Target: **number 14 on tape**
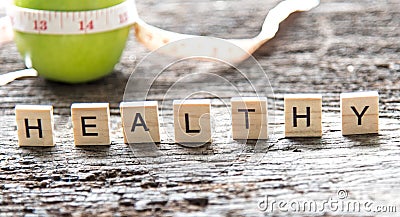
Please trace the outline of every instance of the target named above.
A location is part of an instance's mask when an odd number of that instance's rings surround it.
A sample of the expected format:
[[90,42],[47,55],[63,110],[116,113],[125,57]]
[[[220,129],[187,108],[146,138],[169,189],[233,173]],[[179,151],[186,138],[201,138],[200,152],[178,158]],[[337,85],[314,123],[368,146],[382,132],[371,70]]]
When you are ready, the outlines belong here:
[[60,11],[49,11],[24,8],[14,6],[10,7],[8,14],[10,17],[15,30],[23,32],[41,34],[80,34],[104,32],[127,26],[133,24],[137,19],[137,13],[135,3],[133,0],[128,0],[120,4],[108,8],[96,10],[68,12]]

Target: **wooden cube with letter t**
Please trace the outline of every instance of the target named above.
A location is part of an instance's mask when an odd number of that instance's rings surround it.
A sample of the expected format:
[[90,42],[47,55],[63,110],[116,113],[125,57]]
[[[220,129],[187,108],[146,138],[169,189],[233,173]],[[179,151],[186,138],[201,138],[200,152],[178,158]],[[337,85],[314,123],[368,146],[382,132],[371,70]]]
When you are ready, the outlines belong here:
[[17,125],[18,137],[18,142],[19,146],[54,146],[53,129],[54,126],[53,121],[53,107],[50,105],[17,105],[15,108],[16,121]]
[[344,135],[361,134],[378,133],[379,128],[378,124],[379,120],[379,95],[377,91],[371,91],[369,92],[364,92],[342,93],[340,96],[340,102],[342,122],[342,134]]
[[284,103],[285,125],[285,137],[322,137],[322,94],[286,94],[284,97]]
[[192,100],[174,100],[173,104],[174,120],[175,142],[183,144],[186,143],[207,143],[211,142],[211,131],[210,110],[211,104],[210,100],[204,99]]
[[109,110],[109,103],[74,103],[71,107],[71,115],[73,127],[75,145],[110,145],[109,119],[110,115]]
[[232,115],[232,133],[233,139],[268,139],[267,103],[267,97],[234,97],[231,99]]
[[140,101],[136,102],[120,102],[120,109],[123,129],[124,139],[125,143],[130,143],[128,144],[137,143],[159,143],[160,141],[159,125],[158,116],[158,101]]

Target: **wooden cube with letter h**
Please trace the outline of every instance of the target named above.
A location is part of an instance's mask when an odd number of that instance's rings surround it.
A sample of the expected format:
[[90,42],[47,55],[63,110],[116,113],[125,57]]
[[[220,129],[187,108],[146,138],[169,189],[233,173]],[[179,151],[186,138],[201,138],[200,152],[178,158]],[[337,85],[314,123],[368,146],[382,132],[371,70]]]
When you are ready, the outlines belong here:
[[160,141],[159,125],[158,116],[158,101],[139,101],[137,102],[121,102],[120,107],[121,116],[123,128],[124,139],[125,143],[131,144],[134,143],[159,143]]
[[340,101],[342,124],[342,135],[363,134],[378,133],[379,127],[379,96],[378,92],[374,91],[364,92],[342,93],[340,96]]
[[242,139],[268,139],[267,103],[267,97],[234,97],[231,99],[232,117],[232,133],[233,139],[241,140]]
[[174,120],[175,142],[180,144],[191,143],[207,143],[211,142],[211,129],[210,112],[211,104],[210,100],[206,99],[192,99],[188,100],[174,100],[173,104]]
[[76,146],[83,145],[110,145],[110,137],[109,118],[110,120],[109,103],[74,103],[71,107],[71,115],[73,127],[74,135],[74,141]]
[[286,94],[284,97],[284,103],[285,125],[285,137],[322,137],[322,94]]
[[53,107],[50,105],[17,105],[15,108],[16,121],[17,125],[18,141],[19,146],[54,146],[53,127],[54,129],[53,116]]

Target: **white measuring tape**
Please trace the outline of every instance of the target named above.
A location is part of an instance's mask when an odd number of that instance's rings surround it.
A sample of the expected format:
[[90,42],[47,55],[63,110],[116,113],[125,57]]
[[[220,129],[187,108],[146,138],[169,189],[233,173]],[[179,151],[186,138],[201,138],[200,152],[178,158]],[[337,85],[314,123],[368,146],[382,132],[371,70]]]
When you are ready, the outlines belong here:
[[[182,34],[164,30],[148,24],[139,18],[134,0],[128,0],[118,5],[108,8],[97,10],[73,12],[49,11],[28,9],[14,6],[10,6],[8,12],[8,17],[0,18],[0,44],[11,41],[13,37],[12,27],[17,31],[40,34],[56,34],[60,35],[71,34],[83,34],[109,31],[133,24],[137,40],[151,50],[155,50],[170,42],[176,41],[182,39],[197,37],[193,35]],[[230,42],[248,52],[233,53],[230,49],[218,44],[207,43],[203,44],[195,44],[187,40],[182,44],[178,50],[167,50],[168,55],[187,57],[192,55],[193,51],[203,49],[204,56],[212,57],[216,59],[228,58],[227,62],[240,62],[246,59],[261,46],[270,39],[274,37],[279,28],[279,24],[284,20],[292,13],[298,11],[307,11],[319,5],[319,0],[284,0],[271,9],[268,13],[264,21],[261,32],[255,37],[243,39],[225,39]],[[37,73],[25,70],[18,73],[9,73],[4,75],[0,75],[0,80],[5,80],[5,83],[0,83],[0,86],[12,81],[17,78],[25,76],[33,76],[29,73]]]
[[126,1],[117,5],[107,8],[97,10],[64,12],[66,11],[53,11],[29,9],[16,6],[10,6],[7,13],[11,20],[14,29],[21,32],[41,34],[66,35],[67,34],[83,34],[103,32],[112,30],[131,25],[136,22],[138,17],[134,0],[126,0]]

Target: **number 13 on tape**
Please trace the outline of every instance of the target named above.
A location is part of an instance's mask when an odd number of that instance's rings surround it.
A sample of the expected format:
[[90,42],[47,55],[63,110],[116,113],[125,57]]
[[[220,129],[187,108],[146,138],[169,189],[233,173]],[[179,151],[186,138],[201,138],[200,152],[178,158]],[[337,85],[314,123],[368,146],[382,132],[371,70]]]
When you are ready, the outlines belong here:
[[30,9],[13,6],[10,7],[7,13],[11,19],[14,29],[21,32],[41,34],[53,34],[57,35],[74,34],[82,34],[103,32],[112,30],[127,26],[132,24],[136,21],[138,17],[134,0],[128,0],[120,4],[108,8],[96,10],[71,12],[55,11],[50,11]]

